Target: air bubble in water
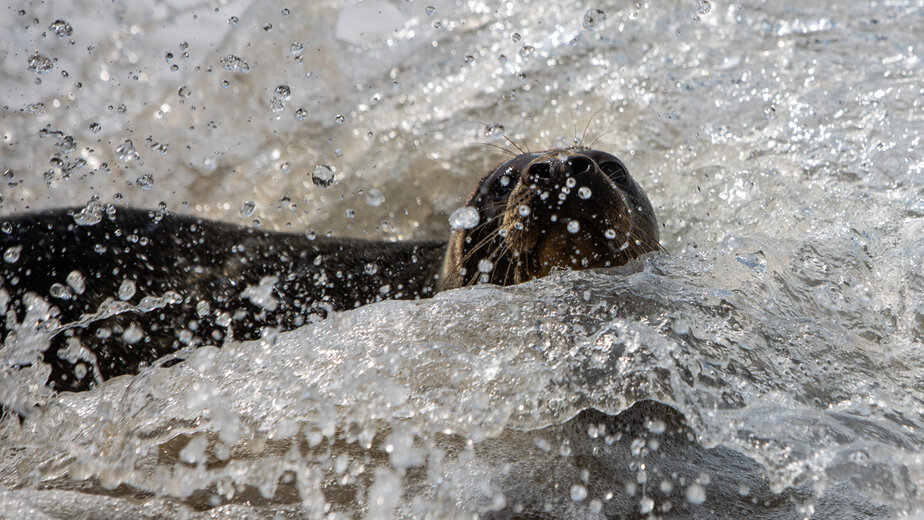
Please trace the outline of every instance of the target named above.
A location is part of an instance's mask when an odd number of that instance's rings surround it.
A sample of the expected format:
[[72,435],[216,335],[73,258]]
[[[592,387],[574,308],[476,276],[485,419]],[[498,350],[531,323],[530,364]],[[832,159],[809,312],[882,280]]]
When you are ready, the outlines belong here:
[[463,206],[452,213],[449,218],[451,228],[455,230],[460,229],[471,229],[478,225],[480,218],[479,212],[476,208],[469,206]]
[[28,57],[28,68],[34,72],[41,74],[47,74],[53,67],[53,63],[51,59],[44,55],[37,52]]
[[576,233],[581,230],[581,223],[576,220],[572,220],[571,222],[568,222],[568,233]]
[[604,26],[606,19],[606,13],[599,9],[590,9],[585,12],[583,19],[583,28],[589,31],[594,31]]
[[69,36],[72,34],[73,30],[72,26],[66,21],[61,19],[57,19],[49,25],[49,30],[59,38],[64,38]]
[[333,183],[335,171],[333,167],[326,165],[317,165],[311,173],[311,177],[314,184],[319,187],[324,188],[328,187]]
[[149,174],[144,174],[136,179],[136,183],[139,188],[145,191],[152,189],[154,184],[154,179],[153,175]]
[[582,199],[589,199],[592,195],[592,191],[589,187],[583,186],[578,190],[578,196]]
[[247,200],[242,203],[240,212],[241,216],[245,218],[249,217],[254,214],[256,206],[255,202],[252,200]]

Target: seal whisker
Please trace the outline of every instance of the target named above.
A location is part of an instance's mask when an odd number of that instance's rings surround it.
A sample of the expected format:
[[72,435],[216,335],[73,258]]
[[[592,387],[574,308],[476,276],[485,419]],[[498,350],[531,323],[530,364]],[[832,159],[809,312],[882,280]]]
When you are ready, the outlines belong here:
[[522,154],[527,153],[515,142],[509,137],[505,135],[504,134],[504,139],[506,140],[515,148]]
[[492,143],[482,142],[483,145],[492,147],[502,151],[514,157],[516,157],[518,154],[504,147]]
[[591,114],[590,118],[589,118],[581,135],[580,140],[578,144],[579,146],[583,147],[585,138],[588,130],[591,124],[598,114],[602,113],[602,109],[598,109],[598,110]]

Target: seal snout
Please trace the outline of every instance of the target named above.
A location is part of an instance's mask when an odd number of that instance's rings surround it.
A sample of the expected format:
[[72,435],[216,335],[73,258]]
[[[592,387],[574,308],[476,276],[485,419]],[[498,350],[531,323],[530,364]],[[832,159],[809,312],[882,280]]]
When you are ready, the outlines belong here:
[[618,158],[605,152],[583,148],[566,148],[521,154],[502,164],[483,178],[467,204],[478,208],[481,224],[470,230],[458,230],[454,235],[444,265],[444,289],[482,282],[502,284],[518,283],[546,275],[555,267],[579,269],[620,265],[645,252],[661,249],[657,239],[657,224],[648,199]]

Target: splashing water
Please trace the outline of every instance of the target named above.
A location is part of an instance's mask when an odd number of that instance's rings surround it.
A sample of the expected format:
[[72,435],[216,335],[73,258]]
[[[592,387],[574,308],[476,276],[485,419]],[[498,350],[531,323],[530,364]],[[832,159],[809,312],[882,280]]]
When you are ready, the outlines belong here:
[[[393,30],[368,35],[335,5],[303,2],[284,17],[277,6],[254,1],[179,16],[121,9],[95,13],[33,5],[0,21],[13,40],[3,84],[0,171],[17,172],[0,205],[3,214],[93,201],[74,220],[92,226],[109,202],[170,210],[279,229],[316,229],[336,235],[400,239],[448,236],[447,217],[461,206],[479,177],[507,156],[482,140],[517,151],[583,143],[620,156],[654,204],[667,253],[651,254],[633,266],[589,272],[555,272],[546,279],[506,288],[478,286],[419,301],[381,302],[257,341],[181,351],[134,376],[110,380],[87,393],[52,395],[44,386],[47,367],[14,370],[46,346],[48,335],[61,329],[47,294],[30,299],[25,318],[0,351],[0,398],[25,416],[0,423],[0,510],[13,517],[112,511],[112,516],[322,516],[332,513],[371,518],[538,516],[577,518],[639,516],[917,517],[924,478],[924,349],[924,158],[922,152],[920,3],[861,4],[633,3],[598,14],[564,1],[486,9],[482,2],[386,3]],[[152,300],[141,310],[118,298],[145,288],[125,285],[101,312],[156,312],[170,301]],[[132,141],[172,144],[169,154],[137,154]],[[64,294],[92,286],[77,273],[55,291]],[[65,178],[60,168],[70,153],[88,166]],[[252,299],[273,306],[269,283],[251,287]],[[3,261],[18,262],[18,250],[7,250]],[[51,135],[74,136],[63,148]]]

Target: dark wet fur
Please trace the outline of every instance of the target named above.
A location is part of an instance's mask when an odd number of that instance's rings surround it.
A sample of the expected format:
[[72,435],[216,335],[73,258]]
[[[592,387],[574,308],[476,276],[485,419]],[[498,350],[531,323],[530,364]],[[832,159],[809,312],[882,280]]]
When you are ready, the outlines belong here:
[[[169,290],[179,295],[181,301],[149,312],[130,311],[66,328],[57,333],[40,359],[53,367],[48,383],[57,390],[85,390],[95,382],[126,373],[136,373],[140,367],[186,345],[221,344],[231,336],[243,340],[259,338],[268,328],[288,330],[337,310],[349,309],[387,298],[411,299],[430,296],[435,290],[435,278],[445,250],[446,241],[392,242],[321,238],[310,240],[303,234],[271,233],[197,218],[120,207],[94,225],[78,226],[73,216],[76,210],[59,210],[2,219],[4,231],[0,231],[0,252],[23,246],[16,262],[0,262],[0,286],[9,296],[0,338],[7,342],[25,316],[24,294],[32,291],[57,308],[56,320],[65,326],[97,312],[106,298],[118,301],[117,293],[123,280],[133,280],[137,289],[128,302],[136,305],[145,297],[163,297]],[[271,311],[256,305],[242,294],[248,286],[256,286],[266,275],[279,278],[272,292],[278,306]],[[76,377],[74,360],[65,360],[64,349],[75,339],[96,357],[96,374],[90,360],[77,360],[88,369],[85,378]],[[87,289],[67,300],[49,295],[54,283],[67,287],[67,275],[76,270],[82,274]],[[131,345],[123,339],[123,332],[134,324],[145,332],[140,340]],[[220,314],[232,315],[229,326],[221,326]]]

